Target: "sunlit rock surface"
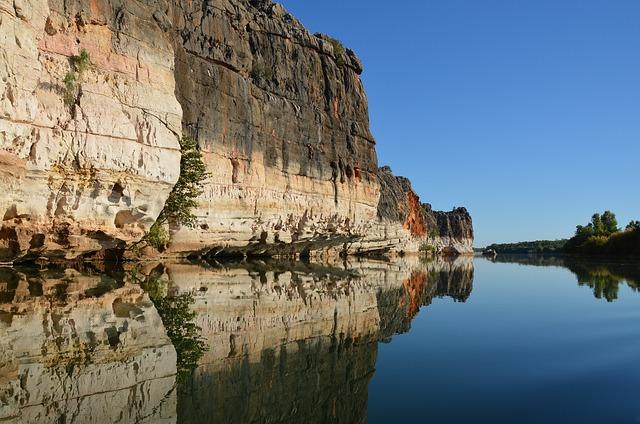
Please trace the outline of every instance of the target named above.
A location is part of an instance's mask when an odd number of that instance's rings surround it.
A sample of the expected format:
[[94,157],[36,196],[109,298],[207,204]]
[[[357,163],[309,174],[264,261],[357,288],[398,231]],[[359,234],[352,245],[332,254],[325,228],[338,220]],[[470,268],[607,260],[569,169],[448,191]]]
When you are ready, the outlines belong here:
[[[56,0],[0,1],[0,262],[44,256],[63,256],[69,258],[106,249],[119,249],[140,239],[157,217],[179,175],[179,139],[184,133],[197,139],[209,173],[196,212],[197,224],[193,229],[172,225],[168,255],[245,253],[249,254],[329,256],[370,251],[417,251],[425,236],[413,226],[415,204],[398,221],[378,212],[383,182],[379,173],[374,139],[370,132],[367,99],[360,76],[363,67],[355,53],[326,36],[312,34],[280,6],[269,1],[228,0],[192,1]],[[443,232],[436,242],[438,249],[461,253],[471,244],[470,219],[463,219],[426,213],[424,220],[432,219]],[[76,72],[72,57],[86,49],[91,59],[84,73]],[[77,81],[70,85],[64,81],[71,74]]]
[[173,236],[171,251],[196,251],[289,254],[343,249],[344,244],[365,234],[370,221],[375,218],[380,186],[376,177],[377,162],[374,139],[370,132],[367,99],[360,77],[362,66],[353,52],[333,45],[328,38],[313,35],[279,5],[265,1],[213,0],[206,2],[192,1],[175,11],[176,30],[180,32],[177,45],[178,97],[184,109],[184,129],[196,137],[204,153],[210,175],[198,208],[199,226],[193,229],[180,228]]
[[12,423],[135,423],[171,423],[176,421],[176,396],[174,388],[176,369],[176,352],[164,331],[163,324],[148,296],[138,287],[123,283],[118,276],[83,273],[70,269],[40,272],[0,268],[0,421]]
[[451,256],[473,254],[473,242],[474,236],[472,218],[465,208],[454,208],[451,212],[434,211],[430,204],[421,203],[408,178],[394,176],[388,167],[379,168],[378,175],[381,186],[381,195],[377,210],[377,218],[364,238],[350,246],[350,253],[360,253],[375,250],[382,252],[416,252],[421,250],[430,249],[432,253]]
[[[86,252],[121,246],[123,242],[138,240],[154,222],[179,174],[179,151],[178,138],[181,133],[182,110],[175,96],[173,39],[150,19],[155,11],[168,6],[168,2],[121,1],[1,0],[0,5],[0,178],[0,219],[0,261],[30,255],[54,255],[70,257]],[[75,74],[70,58],[82,49],[89,53],[90,61],[85,72]],[[65,77],[71,73],[76,77],[75,89],[66,88]],[[70,101],[65,102],[65,96],[73,91]]]

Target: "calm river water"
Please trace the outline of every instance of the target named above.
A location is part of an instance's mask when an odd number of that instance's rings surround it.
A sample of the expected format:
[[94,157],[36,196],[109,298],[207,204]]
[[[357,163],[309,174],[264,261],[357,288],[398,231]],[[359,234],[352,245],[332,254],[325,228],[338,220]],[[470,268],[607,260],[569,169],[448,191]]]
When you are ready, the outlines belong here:
[[412,257],[392,261],[354,260],[317,264],[295,262],[165,263],[101,267],[0,268],[0,423],[424,423],[640,423],[640,263],[611,263],[555,258],[513,256],[493,262],[481,258],[423,261]]

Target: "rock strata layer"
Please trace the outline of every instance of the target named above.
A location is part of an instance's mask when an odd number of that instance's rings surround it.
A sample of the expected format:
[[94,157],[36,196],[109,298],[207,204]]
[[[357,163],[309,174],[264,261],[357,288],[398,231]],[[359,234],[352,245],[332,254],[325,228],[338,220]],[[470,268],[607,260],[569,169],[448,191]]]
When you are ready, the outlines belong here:
[[351,253],[358,253],[375,251],[384,252],[422,252],[448,255],[473,254],[473,240],[474,236],[472,218],[465,208],[454,208],[451,212],[434,211],[430,204],[421,203],[408,178],[394,176],[388,167],[381,167],[378,172],[381,189],[381,194],[377,210],[377,219],[365,237],[351,246]]
[[[138,0],[34,0],[24,7],[21,1],[0,0],[0,143],[0,262],[44,256],[72,257],[105,249],[119,249],[140,239],[157,218],[179,173],[179,138],[186,134],[197,140],[209,173],[195,213],[198,221],[193,229],[172,225],[168,254],[231,254],[280,255],[363,252],[381,250],[416,251],[424,235],[406,222],[422,216],[426,226],[435,225],[441,230],[436,246],[441,250],[464,252],[473,234],[467,214],[443,215],[426,211],[412,199],[400,196],[409,217],[380,215],[380,201],[385,202],[385,179],[379,175],[374,139],[369,129],[368,103],[360,76],[363,68],[355,53],[328,36],[310,33],[279,5],[263,0],[152,1]],[[88,64],[77,61],[83,50],[89,54]]]
[[327,37],[313,35],[279,5],[266,1],[215,0],[204,3],[196,1],[175,11],[176,31],[181,34],[176,45],[177,92],[184,111],[183,128],[198,140],[210,173],[198,211],[198,224],[195,229],[181,228],[174,231],[170,250],[176,252],[207,251],[215,255],[235,253],[287,255],[342,247],[344,243],[365,233],[369,222],[375,218],[379,192],[376,175],[377,163],[374,140],[369,130],[367,98],[360,78],[362,66],[354,53]]
[[[156,219],[179,173],[179,151],[178,136],[181,132],[182,110],[175,96],[173,40],[148,19],[164,2],[123,1],[1,0],[0,5],[0,187],[0,261],[39,254],[73,257],[85,252],[116,247],[127,241],[138,240]],[[73,60],[84,49],[89,57],[82,64]]]

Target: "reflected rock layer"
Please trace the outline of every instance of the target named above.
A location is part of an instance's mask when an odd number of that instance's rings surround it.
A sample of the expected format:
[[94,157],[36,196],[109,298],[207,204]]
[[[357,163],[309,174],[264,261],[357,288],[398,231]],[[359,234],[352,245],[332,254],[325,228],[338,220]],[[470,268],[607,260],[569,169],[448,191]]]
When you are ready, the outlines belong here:
[[0,271],[0,364],[0,420],[18,423],[168,422],[175,422],[175,351],[165,333],[161,320],[147,296],[139,287],[125,284],[105,275],[84,274],[73,270],[60,270],[35,273],[4,269]]

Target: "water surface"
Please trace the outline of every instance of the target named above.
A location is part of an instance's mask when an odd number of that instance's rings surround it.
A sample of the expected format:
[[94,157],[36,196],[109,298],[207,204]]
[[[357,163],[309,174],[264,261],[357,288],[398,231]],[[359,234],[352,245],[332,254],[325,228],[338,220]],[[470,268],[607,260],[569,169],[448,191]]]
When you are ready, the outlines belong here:
[[640,423],[640,303],[640,267],[637,263],[578,261],[566,258],[498,257],[499,262],[468,258],[427,261],[409,257],[392,261],[354,260],[315,264],[295,262],[181,263],[153,263],[102,268],[0,268],[0,421],[46,423],[132,422],[157,423],[250,423],[523,422],[542,423],[555,422]]

